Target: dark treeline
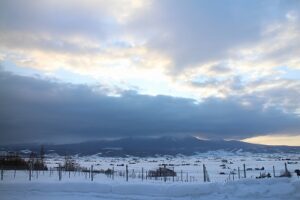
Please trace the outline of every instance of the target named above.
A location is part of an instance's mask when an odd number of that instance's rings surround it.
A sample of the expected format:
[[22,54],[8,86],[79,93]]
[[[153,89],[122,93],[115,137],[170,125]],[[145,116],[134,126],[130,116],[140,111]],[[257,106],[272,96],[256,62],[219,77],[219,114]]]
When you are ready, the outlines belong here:
[[28,159],[23,158],[16,152],[8,152],[4,155],[0,155],[0,166],[2,169],[9,170],[29,170],[27,169],[36,170],[47,170],[47,166],[45,165],[44,158],[44,148],[42,145],[39,154],[32,152],[31,151],[30,155]]

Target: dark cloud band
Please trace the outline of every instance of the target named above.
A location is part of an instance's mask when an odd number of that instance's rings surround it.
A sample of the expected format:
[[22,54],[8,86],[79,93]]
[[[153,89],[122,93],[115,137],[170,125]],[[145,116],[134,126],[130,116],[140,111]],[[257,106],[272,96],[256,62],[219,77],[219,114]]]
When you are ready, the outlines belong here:
[[283,112],[273,107],[265,109],[262,102],[254,98],[252,100],[252,106],[245,107],[240,103],[241,99],[237,98],[218,99],[214,98],[207,99],[201,103],[196,103],[191,99],[177,98],[166,96],[154,96],[140,95],[133,91],[125,91],[118,97],[107,96],[103,91],[94,92],[94,88],[83,85],[74,85],[36,78],[20,76],[1,71],[0,76],[0,139],[2,143],[25,142],[62,142],[66,143],[75,141],[95,139],[134,136],[187,135],[199,135],[210,138],[235,138],[239,139],[262,134],[269,134],[282,132],[287,133],[297,133],[300,127],[300,120],[296,115]]

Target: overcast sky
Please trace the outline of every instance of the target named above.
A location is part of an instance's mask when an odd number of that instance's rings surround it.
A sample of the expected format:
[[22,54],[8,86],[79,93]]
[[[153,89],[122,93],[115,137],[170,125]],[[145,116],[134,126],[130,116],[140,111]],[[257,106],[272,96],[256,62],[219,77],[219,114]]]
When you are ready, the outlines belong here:
[[293,144],[288,142],[300,138],[300,1],[286,0],[243,1],[231,0],[189,0],[185,1],[163,0],[93,0],[89,1],[73,0],[1,0],[0,6],[0,143],[47,142],[70,142],[106,138],[115,138],[131,136],[159,136],[168,135],[181,136],[190,135],[214,139],[240,139],[268,137],[273,139],[279,137],[283,144]]

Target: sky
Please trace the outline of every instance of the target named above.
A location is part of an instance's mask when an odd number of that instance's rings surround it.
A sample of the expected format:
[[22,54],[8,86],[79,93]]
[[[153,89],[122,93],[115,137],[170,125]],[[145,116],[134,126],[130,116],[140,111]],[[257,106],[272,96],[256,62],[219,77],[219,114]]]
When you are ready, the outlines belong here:
[[300,0],[258,0],[248,1],[226,0],[189,0],[185,1],[163,0],[63,0],[1,0],[0,5],[0,140],[2,144],[38,142],[66,143],[108,138],[132,137],[185,136],[190,135],[208,139],[232,139],[265,144],[300,145]]

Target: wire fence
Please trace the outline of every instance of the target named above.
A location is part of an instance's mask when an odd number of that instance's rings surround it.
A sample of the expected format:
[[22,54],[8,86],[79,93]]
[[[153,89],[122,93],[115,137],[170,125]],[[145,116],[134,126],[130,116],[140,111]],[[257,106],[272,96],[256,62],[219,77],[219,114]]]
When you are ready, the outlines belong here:
[[165,165],[156,169],[150,170],[143,167],[138,168],[130,168],[127,164],[121,169],[116,169],[113,167],[105,170],[101,169],[95,169],[94,165],[92,165],[88,168],[81,168],[70,170],[68,170],[59,164],[57,167],[51,167],[46,170],[37,170],[30,168],[27,170],[8,170],[1,167],[1,181],[8,180],[22,179],[30,181],[42,179],[50,179],[58,181],[75,179],[79,180],[96,181],[115,180],[127,182],[136,181],[140,181],[144,182],[148,181],[169,182],[180,182],[184,183],[193,182],[222,182],[235,181],[241,179],[249,179],[253,178],[258,179],[267,178],[290,177],[300,177],[300,170],[289,170],[286,163],[281,168],[273,166],[271,169],[259,168],[249,168],[244,164],[238,167],[229,169],[225,172],[215,169],[217,168],[211,169],[204,164],[201,166],[196,167],[191,170],[178,170],[174,167],[168,167]]

